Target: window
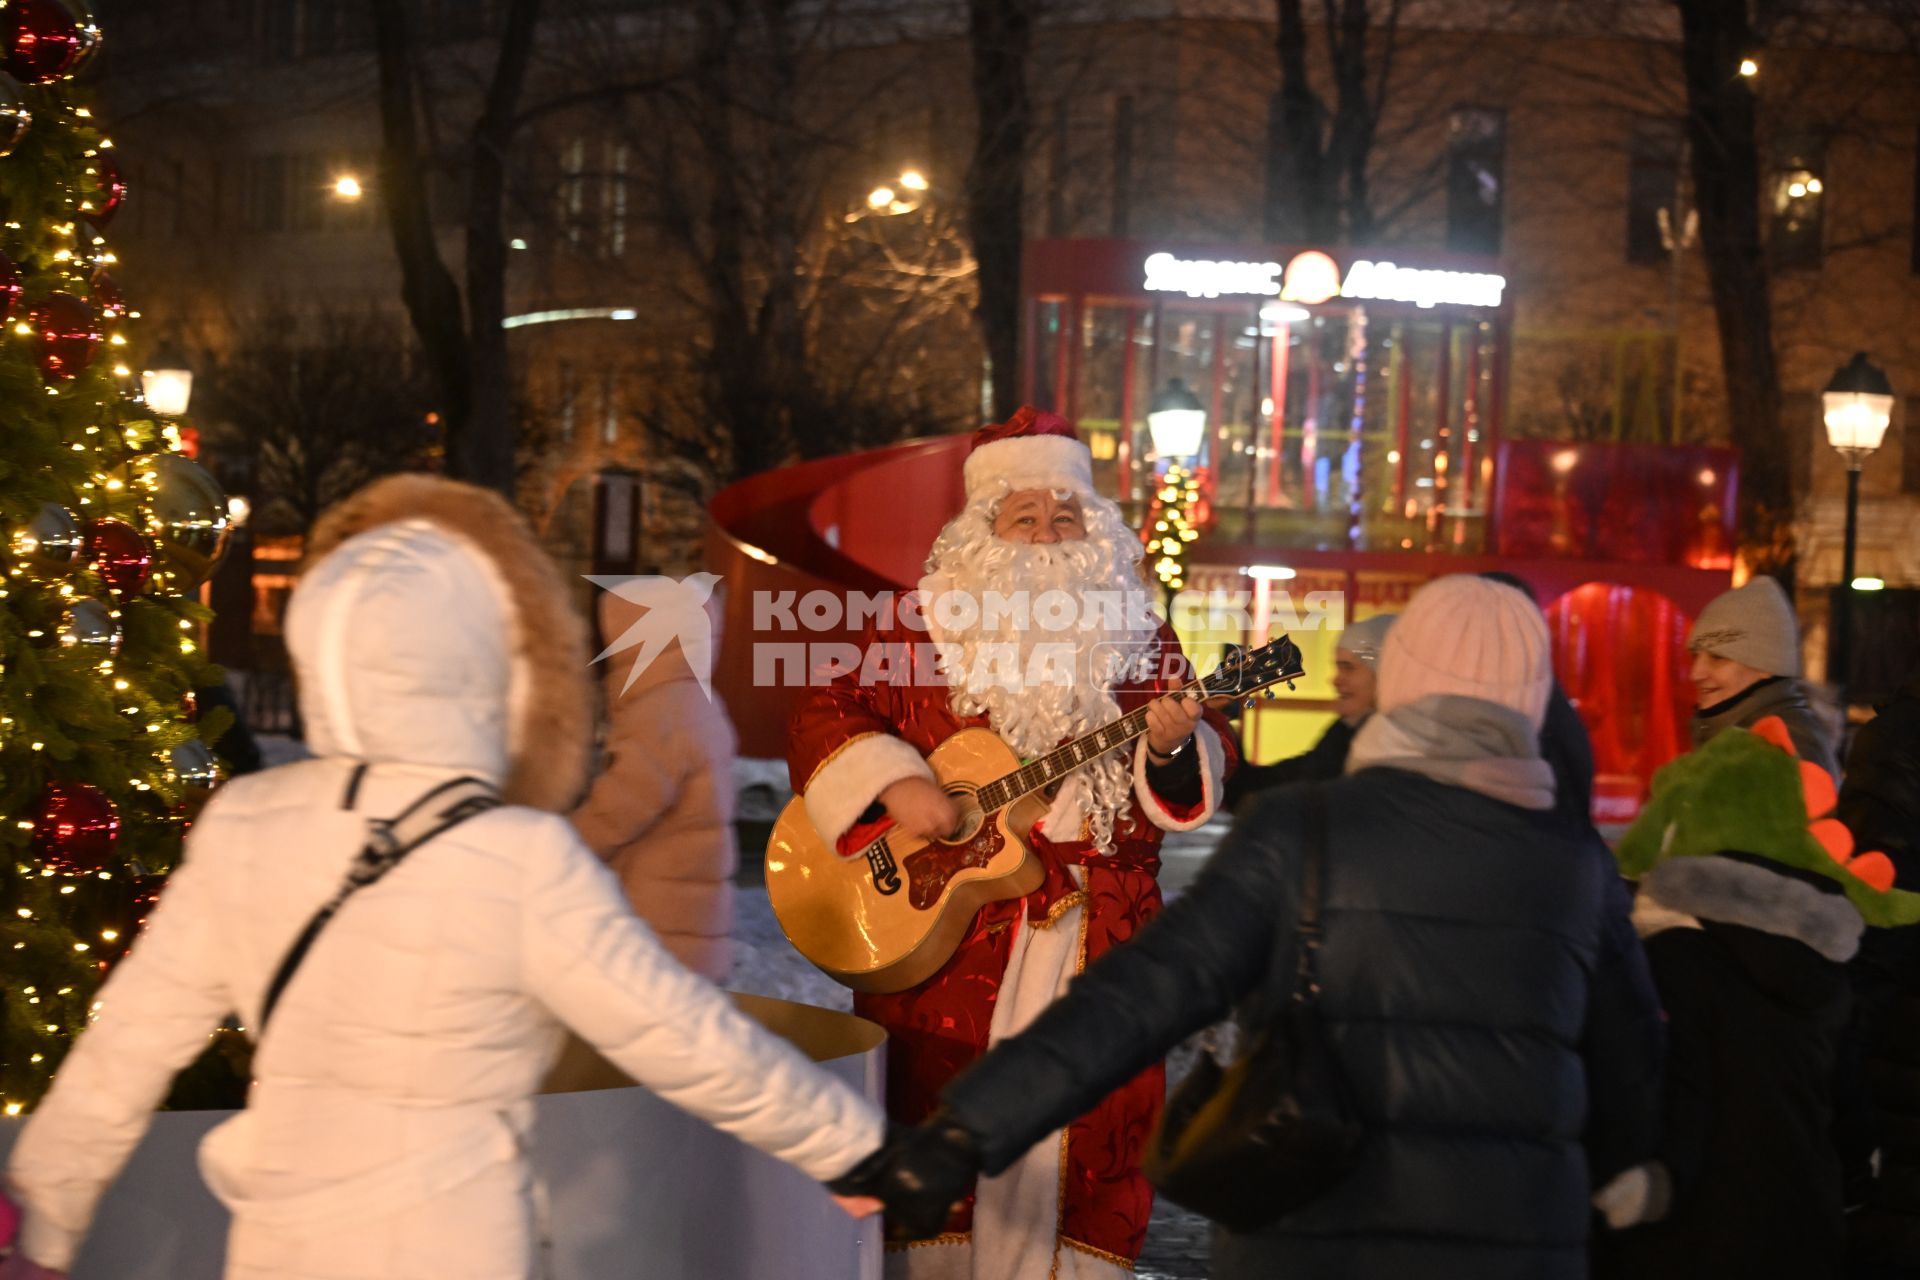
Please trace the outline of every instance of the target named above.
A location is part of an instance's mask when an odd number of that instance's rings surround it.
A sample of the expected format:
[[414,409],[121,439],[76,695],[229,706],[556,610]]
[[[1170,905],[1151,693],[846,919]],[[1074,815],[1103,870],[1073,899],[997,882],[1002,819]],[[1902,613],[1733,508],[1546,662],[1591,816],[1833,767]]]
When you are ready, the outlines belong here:
[[1632,264],[1657,264],[1667,260],[1674,236],[1684,234],[1679,197],[1681,172],[1686,156],[1682,122],[1665,119],[1644,119],[1635,123],[1629,156],[1626,258]]
[[255,7],[255,36],[258,50],[270,59],[286,61],[368,48],[372,43],[371,9],[365,0],[261,0]]
[[560,219],[563,235],[568,245],[578,251],[586,240],[587,178],[585,171],[586,142],[583,136],[575,135],[568,139],[562,151],[561,163],[562,175],[559,191]]
[[625,256],[627,246],[629,189],[628,185],[629,149],[625,142],[610,139],[607,144],[607,168],[602,187],[602,254],[610,259]]
[[1818,269],[1822,260],[1825,150],[1823,141],[1804,135],[1783,137],[1774,150],[1774,160],[1765,197],[1769,221],[1769,249],[1774,265],[1781,269]]
[[1131,203],[1135,115],[1133,98],[1129,95],[1119,95],[1114,102],[1112,173],[1113,190],[1110,235],[1116,238],[1125,238],[1129,233]]
[[242,204],[244,224],[248,230],[260,232],[276,232],[285,230],[287,223],[287,198],[286,157],[278,155],[250,157],[245,161],[242,176]]
[[241,185],[241,204],[244,227],[251,231],[268,233],[317,231],[325,229],[364,228],[374,224],[377,198],[371,189],[358,200],[343,200],[334,193],[334,184],[339,175],[352,173],[367,187],[372,185],[373,165],[366,158],[342,159],[313,152],[249,157],[244,162]]
[[256,6],[254,32],[257,48],[265,57],[275,60],[289,60],[298,56],[301,33],[301,14],[299,6],[286,0],[268,0]]
[[610,138],[591,148],[585,135],[573,135],[561,150],[561,176],[558,192],[558,220],[564,241],[573,252],[605,258],[620,258],[627,252],[631,229],[631,147],[624,141]]
[[1828,450],[1821,413],[1821,400],[1817,393],[1803,391],[1785,391],[1782,396],[1782,415],[1785,425],[1785,437],[1790,442],[1789,473],[1791,492],[1795,495],[1810,495],[1813,489],[1817,451]]
[[600,395],[601,403],[601,431],[603,443],[614,444],[618,437],[618,390],[614,371],[610,369],[602,371]]
[[[1045,226],[1048,238],[1066,235],[1067,222],[1066,205],[1066,186],[1069,168],[1070,128],[1069,100],[1063,96],[1054,106],[1048,149],[1048,177]],[[1920,183],[1915,189],[1920,192]]]
[[1905,399],[1904,421],[1900,424],[1899,439],[1901,451],[1901,493],[1906,494],[1920,494],[1920,425],[1920,397],[1910,396]]
[[1916,274],[1920,274],[1920,134],[1917,134],[1915,152],[1916,163],[1913,190],[1913,221],[1911,259],[1911,270]]
[[575,372],[571,363],[561,362],[558,371],[559,393],[559,423],[562,440],[572,440],[576,425],[576,409],[577,389]]
[[425,0],[422,27],[432,38],[442,40],[458,40],[482,36],[490,31],[495,17],[493,0]]
[[321,56],[367,48],[372,45],[372,12],[365,0],[299,0],[303,31],[300,52],[302,56]]
[[1500,253],[1504,210],[1505,113],[1498,110],[1464,106],[1452,112],[1449,122],[1447,189],[1447,246],[1455,251],[1494,255]]

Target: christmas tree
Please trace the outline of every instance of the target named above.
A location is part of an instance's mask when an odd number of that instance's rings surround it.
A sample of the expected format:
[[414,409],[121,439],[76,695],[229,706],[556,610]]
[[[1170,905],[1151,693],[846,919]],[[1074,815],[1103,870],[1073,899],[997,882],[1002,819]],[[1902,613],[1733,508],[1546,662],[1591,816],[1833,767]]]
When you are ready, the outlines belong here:
[[106,231],[125,193],[111,144],[71,79],[91,58],[101,36],[82,0],[9,0],[0,17],[0,272],[0,706],[0,884],[1,1108],[14,1115],[41,1097],[73,1037],[86,1025],[102,978],[125,949],[165,873],[175,864],[191,809],[219,777],[202,734],[217,735],[224,723],[195,723],[194,691],[219,679],[200,654],[200,636],[208,615],[194,597],[225,546],[226,498],[181,447],[181,425],[152,413],[140,398],[126,356],[137,319],[113,284]]

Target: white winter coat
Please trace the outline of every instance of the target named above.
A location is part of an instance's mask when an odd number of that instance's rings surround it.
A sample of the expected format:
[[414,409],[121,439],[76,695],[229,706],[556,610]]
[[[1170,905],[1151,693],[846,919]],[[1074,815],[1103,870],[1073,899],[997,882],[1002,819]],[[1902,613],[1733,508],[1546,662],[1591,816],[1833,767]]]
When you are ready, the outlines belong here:
[[[257,1056],[249,1109],[208,1136],[200,1157],[207,1180],[235,1213],[226,1269],[229,1280],[521,1280],[531,1272],[536,1236],[523,1149],[531,1103],[568,1025],[655,1092],[820,1179],[839,1175],[881,1141],[877,1112],[670,958],[631,912],[617,883],[562,817],[513,804],[476,817],[413,852],[385,878],[353,898],[326,929],[283,997]],[[372,816],[394,816],[432,785],[464,773],[499,781],[509,773],[514,702],[531,688],[514,634],[529,623],[489,555],[443,525],[417,520],[380,526],[347,541],[304,579],[288,618],[313,760],[233,781],[218,792],[192,830],[187,853],[136,945],[102,991],[102,1006],[18,1142],[9,1176],[26,1210],[22,1249],[52,1268],[67,1267],[101,1194],[137,1141],[174,1073],[205,1047],[210,1030],[231,1010],[253,1026],[270,979],[295,936],[340,883]],[[355,763],[371,762],[355,795],[347,794]]]

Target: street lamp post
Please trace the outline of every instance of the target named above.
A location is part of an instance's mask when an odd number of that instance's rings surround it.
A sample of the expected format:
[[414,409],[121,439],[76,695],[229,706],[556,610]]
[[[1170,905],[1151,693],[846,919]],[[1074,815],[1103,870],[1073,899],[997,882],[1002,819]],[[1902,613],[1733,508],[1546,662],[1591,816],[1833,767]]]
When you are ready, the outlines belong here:
[[1173,377],[1151,400],[1148,416],[1149,432],[1157,455],[1162,460],[1177,464],[1189,463],[1199,451],[1206,424],[1206,410],[1200,400],[1181,378]]
[[1829,443],[1845,460],[1848,478],[1840,604],[1833,619],[1827,663],[1827,680],[1841,690],[1843,708],[1850,682],[1855,564],[1860,470],[1867,456],[1879,448],[1889,424],[1893,403],[1893,390],[1884,372],[1869,361],[1865,353],[1856,353],[1848,364],[1838,371],[1822,393],[1823,417]]
[[170,344],[163,343],[141,374],[142,392],[149,407],[156,413],[172,417],[185,416],[189,405],[193,381],[193,374],[186,361]]

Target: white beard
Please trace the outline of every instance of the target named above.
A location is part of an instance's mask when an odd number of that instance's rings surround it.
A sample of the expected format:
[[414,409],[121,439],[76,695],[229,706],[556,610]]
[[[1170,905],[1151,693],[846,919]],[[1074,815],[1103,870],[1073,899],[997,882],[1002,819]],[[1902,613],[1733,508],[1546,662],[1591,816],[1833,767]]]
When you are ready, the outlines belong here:
[[[990,507],[976,503],[951,522],[934,545],[921,589],[933,639],[952,687],[951,705],[958,716],[980,715],[1026,761],[1116,720],[1122,714],[1111,689],[1152,652],[1155,629],[1150,595],[1138,574],[1140,545],[1109,504],[1083,499],[1087,539],[1033,547],[999,538],[991,530]],[[1127,753],[1118,749],[1068,775],[1045,820],[1046,833],[1061,842],[1077,839],[1083,820],[1097,849],[1111,852],[1115,822],[1131,805],[1132,781]],[[1048,630],[1049,612],[1042,600],[1052,591],[1061,603],[1071,601],[1071,624]],[[1017,599],[1022,592],[1029,606],[988,616],[987,603],[996,596]],[[953,604],[970,599],[980,608]]]

